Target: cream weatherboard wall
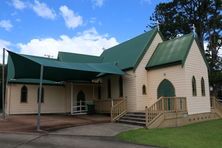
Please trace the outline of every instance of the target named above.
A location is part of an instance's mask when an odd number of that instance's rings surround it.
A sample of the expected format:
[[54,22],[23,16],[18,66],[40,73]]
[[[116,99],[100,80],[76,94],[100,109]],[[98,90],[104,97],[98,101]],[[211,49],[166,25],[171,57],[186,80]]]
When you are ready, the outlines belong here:
[[[22,103],[20,102],[21,90],[21,86],[25,86],[20,84],[9,84],[7,85],[6,94],[6,113],[9,114],[30,114],[37,113],[37,90],[39,86],[37,85],[25,85],[28,88],[28,90],[27,103]],[[42,108],[42,113],[65,113],[66,111],[67,103],[65,95],[65,87],[63,86],[52,86],[44,85],[44,103],[42,103],[41,110]]]
[[[73,101],[71,101],[71,84],[67,83],[66,85],[62,86],[58,86],[44,85],[44,103],[42,103],[41,110],[42,113],[69,113],[71,110],[71,102],[75,105],[77,99],[77,95],[79,91],[83,91],[85,95],[86,99],[86,101],[89,101],[97,98],[97,87],[96,85],[93,89],[93,84],[73,84]],[[23,84],[9,84],[8,86],[7,84],[6,95],[6,113],[9,114],[32,114],[37,113],[37,90],[39,86],[37,85],[24,85],[27,87],[28,89],[28,96],[27,103],[21,103],[20,100],[21,92],[21,88],[24,86]],[[94,89],[94,93],[93,92]]]
[[[186,81],[185,86],[188,102],[188,110],[189,114],[192,114],[206,112],[210,112],[210,102],[209,89],[208,70],[203,58],[197,45],[196,41],[194,41],[192,45],[189,53],[184,66],[185,72],[185,77]],[[195,76],[197,89],[197,96],[193,96],[192,93],[192,77]],[[204,78],[205,86],[205,91],[206,95],[204,96],[202,96],[201,91],[201,80],[202,76]]]
[[179,97],[186,97],[186,93],[184,90],[185,78],[184,67],[183,69],[181,65],[177,65],[175,66],[171,66],[167,67],[148,71],[148,91],[148,97],[151,103],[150,102],[149,106],[153,104],[158,98],[157,97],[157,90],[160,83],[165,79],[169,80],[173,85],[175,89],[175,95]]
[[[154,93],[150,91],[150,88],[152,84],[153,83],[149,83],[148,76],[149,74],[145,68],[148,62],[155,50],[157,46],[162,40],[161,36],[157,33],[153,40],[153,41],[147,51],[144,55],[144,56],[138,65],[135,71],[136,79],[136,99],[134,99],[134,100],[136,104],[136,109],[137,111],[141,111],[145,109],[145,106],[150,106],[153,102],[153,101],[150,97],[150,93]],[[147,93],[145,94],[142,93],[142,88],[143,84],[144,86],[145,84]]]

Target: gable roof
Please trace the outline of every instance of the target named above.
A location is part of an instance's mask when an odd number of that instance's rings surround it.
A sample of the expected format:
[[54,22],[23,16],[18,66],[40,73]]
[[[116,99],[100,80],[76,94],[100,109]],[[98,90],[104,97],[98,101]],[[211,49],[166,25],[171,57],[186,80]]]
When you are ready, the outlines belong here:
[[60,61],[66,62],[77,63],[98,63],[102,62],[102,61],[101,57],[97,56],[88,55],[73,53],[63,52],[59,52],[58,54],[58,58],[56,58]]
[[184,64],[192,44],[194,40],[194,37],[192,33],[191,33],[181,37],[159,43],[147,65],[146,66],[147,69],[157,68],[160,67],[177,64]]
[[117,66],[123,70],[134,68],[136,67],[142,58],[146,51],[149,47],[158,31],[157,30],[156,28],[148,32],[142,34],[136,37],[122,43],[106,50],[101,54],[102,62],[108,62],[116,64]]

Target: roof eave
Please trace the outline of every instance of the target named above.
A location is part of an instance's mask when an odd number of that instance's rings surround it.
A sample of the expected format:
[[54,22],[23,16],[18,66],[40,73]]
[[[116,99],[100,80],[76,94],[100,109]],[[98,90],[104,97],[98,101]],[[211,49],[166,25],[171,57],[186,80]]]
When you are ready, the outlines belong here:
[[172,66],[181,65],[182,63],[182,61],[180,60],[178,61],[177,61],[169,63],[159,65],[151,66],[146,66],[145,69],[148,70],[153,70],[157,69],[164,68]]

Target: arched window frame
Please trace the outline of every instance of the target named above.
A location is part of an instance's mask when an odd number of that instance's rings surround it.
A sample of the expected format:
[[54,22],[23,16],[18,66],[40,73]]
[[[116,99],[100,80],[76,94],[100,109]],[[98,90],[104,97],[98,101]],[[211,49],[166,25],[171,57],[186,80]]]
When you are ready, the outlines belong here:
[[202,96],[205,96],[206,95],[205,90],[205,82],[203,76],[201,79],[201,92]]
[[[41,97],[40,100],[41,98],[41,103],[44,103],[44,88],[42,87]],[[37,103],[38,101],[40,90],[40,88],[38,88],[37,93]]]
[[142,87],[142,94],[145,95],[147,94],[146,87],[145,83]]
[[20,101],[22,103],[27,103],[28,93],[28,89],[25,85],[21,88],[21,92]]
[[196,80],[194,75],[192,78],[192,94],[193,96],[197,96],[197,93]]

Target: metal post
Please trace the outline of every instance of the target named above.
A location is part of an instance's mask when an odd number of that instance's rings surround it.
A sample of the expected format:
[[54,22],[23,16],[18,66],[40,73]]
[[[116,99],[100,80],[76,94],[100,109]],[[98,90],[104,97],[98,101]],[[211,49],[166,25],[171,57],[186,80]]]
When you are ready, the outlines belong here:
[[41,65],[40,72],[40,81],[39,90],[38,94],[39,92],[38,101],[38,108],[37,123],[37,131],[40,131],[40,123],[41,109],[41,104],[42,90],[42,86],[43,76],[43,72],[44,68],[43,70],[43,65]]
[[5,118],[5,50],[7,49],[3,48],[3,54],[2,69],[2,116],[4,120]]

